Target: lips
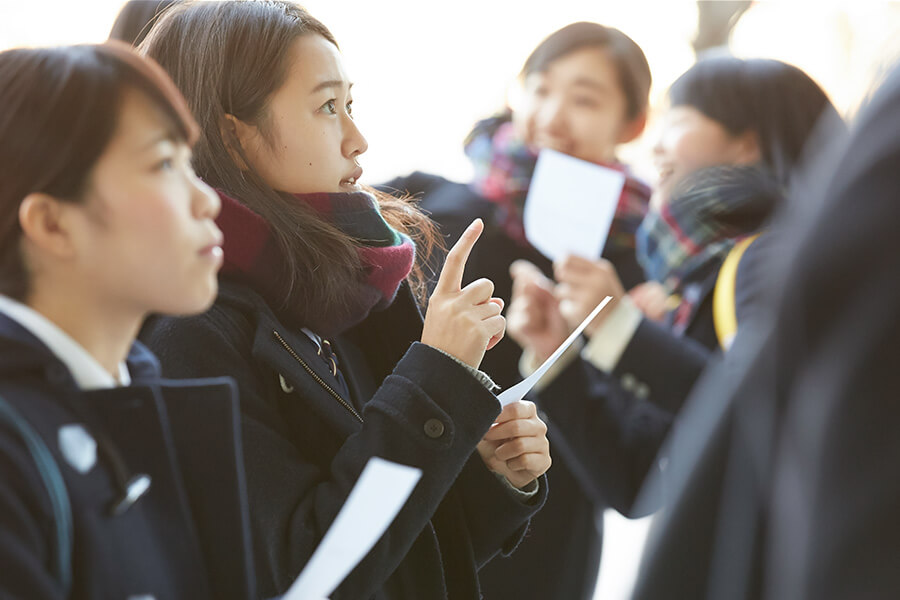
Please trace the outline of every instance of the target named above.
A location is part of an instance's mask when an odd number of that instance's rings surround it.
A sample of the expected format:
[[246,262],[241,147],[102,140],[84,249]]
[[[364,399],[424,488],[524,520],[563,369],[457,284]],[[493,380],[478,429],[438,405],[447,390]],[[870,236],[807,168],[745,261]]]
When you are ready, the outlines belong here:
[[673,166],[669,165],[657,165],[656,168],[658,173],[657,180],[657,184],[662,185],[671,178],[675,170]]
[[348,176],[344,178],[340,181],[340,185],[343,186],[355,187],[359,179],[363,175],[363,170],[361,167],[357,166],[355,170]]
[[223,253],[222,247],[224,239],[221,233],[214,238],[212,242],[202,248],[199,252],[200,256],[217,257],[221,257]]

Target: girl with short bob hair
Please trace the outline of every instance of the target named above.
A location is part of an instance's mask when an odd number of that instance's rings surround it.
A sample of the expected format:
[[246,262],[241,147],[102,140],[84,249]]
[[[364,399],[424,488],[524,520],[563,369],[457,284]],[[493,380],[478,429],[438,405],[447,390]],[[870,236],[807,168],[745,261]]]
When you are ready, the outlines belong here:
[[171,376],[233,375],[239,383],[257,570],[263,595],[281,594],[301,570],[334,518],[367,460],[374,455],[420,468],[424,476],[384,536],[335,593],[332,598],[480,598],[477,570],[498,552],[511,552],[547,492],[541,476],[550,465],[546,428],[530,402],[513,403],[501,412],[489,377],[477,370],[484,354],[503,334],[502,300],[492,297],[493,284],[485,280],[461,287],[466,257],[482,228],[475,222],[450,253],[422,321],[410,289],[416,287],[414,238],[428,238],[428,220],[407,202],[374,195],[358,184],[367,143],[352,119],[352,95],[336,42],[326,27],[294,3],[239,1],[177,5],[160,20],[141,48],[170,72],[200,122],[201,135],[195,151],[197,173],[218,190],[224,206],[218,222],[227,236],[219,296],[210,312],[194,318],[153,320],[143,334]]
[[146,597],[251,599],[256,597],[249,546],[240,436],[235,426],[237,403],[230,380],[163,381],[155,358],[134,338],[148,313],[191,314],[205,310],[214,300],[222,257],[220,232],[213,222],[221,207],[218,198],[193,172],[189,160],[198,129],[177,89],[158,66],[118,44],[11,50],[0,53],[0,293],[0,565],[0,596],[50,598]]

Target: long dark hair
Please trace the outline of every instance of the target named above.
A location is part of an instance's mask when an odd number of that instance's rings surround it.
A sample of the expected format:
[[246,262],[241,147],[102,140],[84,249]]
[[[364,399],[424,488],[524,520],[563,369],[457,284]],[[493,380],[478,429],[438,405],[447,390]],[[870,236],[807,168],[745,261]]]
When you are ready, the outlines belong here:
[[119,40],[133,46],[140,44],[163,12],[179,0],[129,0],[120,11],[110,31],[109,39]]
[[552,33],[535,48],[526,60],[519,77],[523,79],[534,73],[546,70],[551,63],[571,53],[584,48],[597,48],[604,51],[612,63],[617,73],[619,82],[626,99],[626,115],[628,119],[633,119],[646,112],[651,84],[651,74],[649,64],[640,46],[620,30],[591,22],[575,22]]
[[[222,128],[226,113],[259,127],[265,137],[270,97],[283,85],[289,66],[289,48],[300,35],[319,35],[338,46],[330,31],[301,7],[288,1],[274,0],[266,2],[237,1],[184,3],[167,10],[140,48],[166,68],[186,98],[202,130],[194,152],[195,170],[207,183],[238,199],[267,221],[285,259],[284,281],[289,283],[281,308],[297,302],[324,305],[341,302],[350,286],[360,278],[361,266],[357,250],[361,242],[350,238],[291,196],[270,187],[253,169],[238,140]],[[372,191],[376,194],[384,218],[394,227],[410,235],[417,242],[417,264],[409,278],[414,290],[423,293],[425,285],[422,267],[436,240],[432,223],[410,202]],[[246,168],[239,168],[228,149],[238,154]]]
[[29,279],[20,248],[23,234],[18,218],[18,207],[29,193],[46,193],[62,201],[80,202],[93,167],[114,134],[124,88],[133,88],[145,94],[171,120],[175,134],[190,144],[197,138],[198,130],[184,100],[163,70],[151,61],[140,57],[127,46],[116,41],[107,44],[34,49],[15,49],[0,53],[0,201],[0,293],[21,300],[29,293]]
[[762,156],[762,163],[782,185],[788,184],[791,175],[803,156],[804,146],[822,117],[829,117],[839,121],[838,113],[821,87],[799,68],[773,59],[740,59],[732,57],[716,57],[701,60],[678,78],[670,87],[669,98],[671,106],[690,106],[721,125],[733,135],[738,135],[751,131],[756,135]]

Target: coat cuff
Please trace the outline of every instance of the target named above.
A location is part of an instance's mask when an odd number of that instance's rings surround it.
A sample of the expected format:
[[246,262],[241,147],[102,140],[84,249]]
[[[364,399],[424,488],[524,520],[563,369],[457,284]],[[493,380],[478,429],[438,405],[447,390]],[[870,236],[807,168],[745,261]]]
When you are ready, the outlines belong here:
[[582,353],[583,358],[600,370],[610,374],[614,370],[635,333],[643,318],[643,314],[627,295],[622,297],[616,306],[610,313],[593,334]]
[[493,393],[501,387],[495,383],[488,374],[465,363],[453,355],[442,350],[442,349],[431,347],[453,360],[467,371],[486,388]]

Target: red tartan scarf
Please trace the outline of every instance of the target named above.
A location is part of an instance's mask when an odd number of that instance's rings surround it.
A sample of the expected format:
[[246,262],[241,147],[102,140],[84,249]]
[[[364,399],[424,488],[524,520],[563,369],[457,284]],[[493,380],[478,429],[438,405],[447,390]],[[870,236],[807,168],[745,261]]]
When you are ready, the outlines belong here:
[[283,255],[271,234],[270,226],[263,218],[240,202],[217,190],[222,202],[222,209],[216,222],[224,234],[224,264],[220,274],[223,278],[239,281],[254,288],[289,325],[308,328],[324,336],[334,336],[363,321],[371,311],[385,309],[392,303],[402,282],[410,274],[415,255],[414,245],[410,238],[392,228],[381,216],[375,197],[366,192],[304,194],[295,196],[298,202],[305,202],[334,226],[360,243],[358,250],[364,273],[354,288],[346,291],[342,302],[329,306],[311,306],[301,298],[304,281],[294,286],[296,298],[290,298],[287,308],[281,309],[288,294]]

